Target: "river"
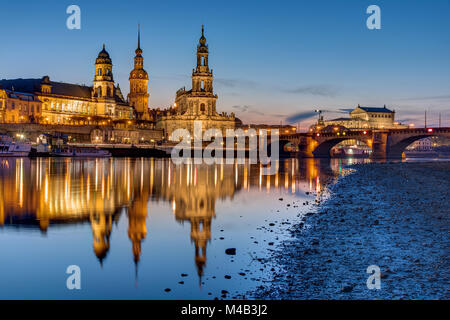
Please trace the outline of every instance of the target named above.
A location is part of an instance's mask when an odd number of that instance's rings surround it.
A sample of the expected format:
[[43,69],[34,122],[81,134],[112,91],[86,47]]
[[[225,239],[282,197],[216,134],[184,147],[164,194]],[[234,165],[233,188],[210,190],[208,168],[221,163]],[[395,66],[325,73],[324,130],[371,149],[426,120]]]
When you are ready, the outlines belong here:
[[[83,159],[57,158],[4,158],[0,163],[0,299],[191,299],[242,298],[241,293],[253,290],[269,279],[275,270],[266,270],[261,263],[288,234],[287,230],[291,224],[307,213],[324,183],[340,175],[345,165],[368,160],[314,159],[286,159],[277,163],[278,173],[272,176],[262,176],[259,165],[242,164],[238,165],[175,165],[168,159],[138,158]],[[69,275],[65,272],[70,265],[79,266],[81,273],[81,290],[69,290],[65,284]]]

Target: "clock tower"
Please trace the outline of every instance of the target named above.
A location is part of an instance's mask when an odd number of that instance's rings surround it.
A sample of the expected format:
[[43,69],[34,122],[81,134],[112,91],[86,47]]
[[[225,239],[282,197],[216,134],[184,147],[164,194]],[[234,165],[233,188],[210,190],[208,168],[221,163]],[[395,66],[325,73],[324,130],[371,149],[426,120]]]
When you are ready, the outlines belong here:
[[142,120],[152,120],[149,110],[149,103],[148,82],[149,80],[148,73],[144,70],[143,65],[142,49],[140,47],[140,25],[138,28],[138,46],[135,51],[136,55],[134,59],[134,69],[130,73],[129,79],[130,83],[130,92],[128,95],[128,100],[130,105],[135,108],[137,119]]

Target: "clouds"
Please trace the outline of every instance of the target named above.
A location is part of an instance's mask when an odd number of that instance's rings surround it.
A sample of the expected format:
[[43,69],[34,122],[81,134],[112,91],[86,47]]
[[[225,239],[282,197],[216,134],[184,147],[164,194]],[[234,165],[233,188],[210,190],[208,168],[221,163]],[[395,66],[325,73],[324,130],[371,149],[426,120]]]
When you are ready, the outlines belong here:
[[338,95],[338,91],[336,87],[330,85],[320,84],[318,85],[308,85],[286,90],[283,90],[284,92],[294,94],[298,94],[309,95],[325,97],[334,97]]
[[241,112],[245,112],[251,107],[247,105],[242,106],[236,105],[234,106],[231,107],[235,109],[236,109]]
[[242,114],[254,115],[267,116],[273,118],[283,118],[287,116],[283,114],[279,114],[267,113],[263,112],[259,109],[249,105],[235,105],[231,107],[237,110]]
[[258,83],[252,80],[241,79],[235,78],[215,78],[215,83],[222,86],[230,88],[242,87],[245,88],[253,88],[258,86]]
[[305,120],[314,117],[317,113],[314,111],[307,111],[305,112],[300,112],[287,117],[286,120],[287,123],[296,123],[302,120]]

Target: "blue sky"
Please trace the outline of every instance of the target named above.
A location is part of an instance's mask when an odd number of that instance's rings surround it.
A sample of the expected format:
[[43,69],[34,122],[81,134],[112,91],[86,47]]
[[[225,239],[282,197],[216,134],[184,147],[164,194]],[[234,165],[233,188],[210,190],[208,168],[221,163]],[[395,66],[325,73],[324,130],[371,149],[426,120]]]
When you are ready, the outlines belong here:
[[[184,86],[191,88],[190,75],[195,63],[195,52],[203,23],[210,50],[210,65],[214,70],[216,92],[219,96],[218,111],[234,112],[245,122],[279,123],[292,114],[309,111],[319,108],[327,111],[324,115],[328,118],[344,115],[334,111],[355,107],[358,103],[365,106],[387,106],[397,111],[397,120],[423,125],[423,111],[428,110],[429,122],[437,124],[438,114],[442,113],[443,125],[450,126],[450,1],[378,0],[282,1],[249,0],[233,1],[97,1],[54,1],[2,1],[0,8],[0,24],[3,38],[0,54],[0,78],[27,78],[48,75],[55,81],[91,84],[94,74],[94,61],[104,42],[113,62],[113,73],[124,94],[129,93],[128,75],[132,68],[137,39],[137,24],[141,23],[141,45],[144,57],[144,65],[150,76],[150,104],[152,108],[170,106],[174,101],[176,90]],[[67,30],[66,25],[66,9],[71,3],[81,7],[81,30]],[[381,30],[369,30],[366,26],[366,9],[371,3],[381,7]],[[309,125],[313,118],[301,120],[300,127]]]

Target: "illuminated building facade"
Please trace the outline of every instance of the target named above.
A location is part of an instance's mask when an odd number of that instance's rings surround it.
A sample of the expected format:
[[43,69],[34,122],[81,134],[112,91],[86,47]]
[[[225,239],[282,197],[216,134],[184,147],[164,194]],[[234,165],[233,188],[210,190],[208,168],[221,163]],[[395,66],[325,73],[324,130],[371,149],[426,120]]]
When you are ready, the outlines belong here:
[[382,108],[362,107],[358,105],[354,110],[350,112],[350,118],[341,118],[330,120],[321,121],[320,126],[325,127],[330,125],[337,126],[343,126],[349,129],[399,129],[408,128],[408,126],[400,124],[397,122],[395,122],[395,111],[392,111],[386,108],[386,105]]
[[107,125],[118,120],[130,120],[134,118],[134,108],[125,101],[119,86],[115,85],[112,68],[112,61],[104,45],[95,62],[95,74],[92,86],[74,84],[51,81],[49,77],[45,76],[40,79],[7,79],[0,80],[0,121],[4,123],[31,123],[77,125],[89,124],[93,123]]
[[0,85],[0,123],[22,123],[33,122],[37,119],[40,119],[42,110],[42,104],[38,96],[32,94],[15,92],[13,87],[12,90],[4,89],[3,90]]
[[192,135],[194,130],[194,121],[202,121],[202,130],[204,131],[213,128],[220,130],[224,136],[226,129],[234,129],[235,125],[235,118],[234,114],[228,115],[224,113],[219,114],[216,110],[216,104],[218,96],[213,92],[213,71],[209,67],[208,56],[209,58],[209,51],[204,34],[204,29],[202,25],[202,32],[197,49],[197,65],[192,74],[192,89],[187,91],[184,87],[177,91],[174,107],[166,111],[166,113],[160,117],[157,123],[157,128],[164,129],[164,135],[169,141],[173,131],[180,128],[187,129]]

